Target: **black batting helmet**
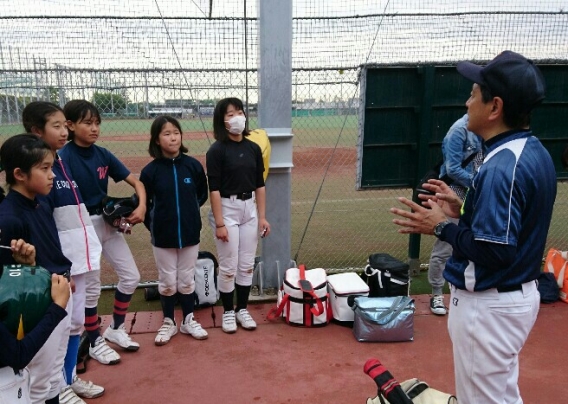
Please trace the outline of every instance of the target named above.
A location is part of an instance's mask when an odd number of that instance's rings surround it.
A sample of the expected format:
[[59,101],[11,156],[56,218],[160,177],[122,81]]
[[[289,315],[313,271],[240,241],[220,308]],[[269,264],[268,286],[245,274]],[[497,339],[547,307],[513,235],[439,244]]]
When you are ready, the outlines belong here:
[[124,197],[120,198],[107,196],[102,200],[102,214],[105,221],[115,228],[120,229],[121,225],[121,219],[130,216],[134,210],[139,206],[139,198],[135,193],[131,197]]

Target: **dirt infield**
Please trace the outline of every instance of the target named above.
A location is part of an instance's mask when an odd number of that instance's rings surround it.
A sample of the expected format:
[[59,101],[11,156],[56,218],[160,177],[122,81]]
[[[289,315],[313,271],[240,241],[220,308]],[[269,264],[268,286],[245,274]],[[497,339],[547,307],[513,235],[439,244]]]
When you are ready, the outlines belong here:
[[[356,147],[339,147],[335,149],[330,147],[305,147],[297,146],[293,148],[293,162],[294,166],[293,173],[300,175],[309,175],[314,171],[319,171],[326,168],[330,163],[330,159],[333,159],[329,169],[331,173],[342,175],[355,175],[357,156]],[[133,172],[138,174],[146,164],[151,161],[151,157],[147,156],[122,156],[121,161]],[[105,142],[149,141],[149,135],[145,134],[139,135],[121,135],[103,138]],[[183,133],[184,140],[201,141],[214,141],[212,133],[196,132]],[[205,166],[205,155],[192,155],[196,158]]]
[[[298,147],[293,149],[293,161],[294,167],[292,171],[294,175],[306,176],[311,175],[315,172],[319,172],[327,167],[330,163],[330,159],[334,158],[329,168],[329,173],[340,176],[355,176],[357,155],[355,148],[338,148],[334,150],[333,148],[316,148],[312,147],[302,148]],[[134,173],[140,173],[143,167],[152,160],[149,156],[140,157],[122,156],[121,161]],[[205,155],[192,155],[197,159],[205,166]]]

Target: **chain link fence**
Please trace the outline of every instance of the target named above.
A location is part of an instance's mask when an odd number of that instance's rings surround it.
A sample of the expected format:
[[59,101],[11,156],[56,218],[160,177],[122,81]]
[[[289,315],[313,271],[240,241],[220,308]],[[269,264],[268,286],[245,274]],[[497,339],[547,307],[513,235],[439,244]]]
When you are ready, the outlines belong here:
[[[456,1],[330,1],[300,0],[294,1],[292,73],[292,120],[293,142],[291,258],[315,268],[361,268],[371,252],[386,252],[406,261],[409,237],[397,233],[388,209],[396,204],[396,196],[411,196],[411,189],[356,190],[357,143],[359,139],[359,65],[370,62],[384,64],[437,62],[450,63],[463,59],[488,60],[506,47],[541,61],[567,59],[568,1],[513,1],[504,6],[485,0],[472,1],[467,7]],[[204,155],[212,141],[212,111],[217,100],[232,95],[247,101],[250,128],[257,128],[258,76],[258,27],[256,2],[223,1],[162,1],[130,0],[119,3],[104,0],[92,15],[84,15],[91,7],[84,1],[54,0],[8,5],[0,13],[0,141],[23,131],[20,112],[31,100],[47,100],[62,105],[72,99],[88,99],[97,105],[103,116],[99,145],[110,149],[136,175],[151,159],[147,151],[152,118],[162,113],[179,117],[190,154],[204,163]],[[139,224],[127,238],[145,282],[157,278],[148,231]],[[568,243],[568,236],[564,228],[568,186],[561,182],[548,244],[563,249]],[[215,252],[212,233],[207,224],[208,202],[202,209],[203,228],[200,249]],[[433,241],[431,237],[422,237],[420,262],[427,263]],[[133,190],[125,184],[112,184],[108,193],[114,196],[128,196]],[[103,284],[116,283],[113,271],[103,271]]]

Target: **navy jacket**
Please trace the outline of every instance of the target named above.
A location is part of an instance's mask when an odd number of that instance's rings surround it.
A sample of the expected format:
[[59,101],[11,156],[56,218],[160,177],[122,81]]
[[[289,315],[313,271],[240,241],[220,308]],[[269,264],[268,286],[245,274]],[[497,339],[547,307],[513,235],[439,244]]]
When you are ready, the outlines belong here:
[[199,244],[202,225],[201,219],[200,208],[206,201],[208,197],[207,181],[203,167],[199,161],[192,157],[181,153],[175,159],[159,158],[154,160],[144,167],[140,176],[140,181],[144,184],[147,195],[147,213],[145,223],[151,234],[151,242],[155,247],[164,248],[182,248]]
[[[36,247],[36,263],[52,273],[63,274],[71,269],[71,263],[63,253],[52,212],[45,202],[38,202],[38,199],[31,200],[16,191],[11,190],[0,205],[0,228],[1,243],[9,246],[12,239],[22,239]],[[10,250],[0,249],[0,265],[16,264]]]

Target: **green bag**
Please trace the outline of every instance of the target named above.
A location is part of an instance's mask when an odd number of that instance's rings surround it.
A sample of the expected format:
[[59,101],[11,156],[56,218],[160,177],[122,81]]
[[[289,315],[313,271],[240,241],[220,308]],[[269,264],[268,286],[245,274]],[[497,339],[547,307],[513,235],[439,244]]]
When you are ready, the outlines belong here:
[[30,331],[34,328],[44,315],[52,301],[51,294],[51,274],[45,269],[39,266],[13,265],[5,265],[0,278],[0,320],[16,338],[21,339]]

